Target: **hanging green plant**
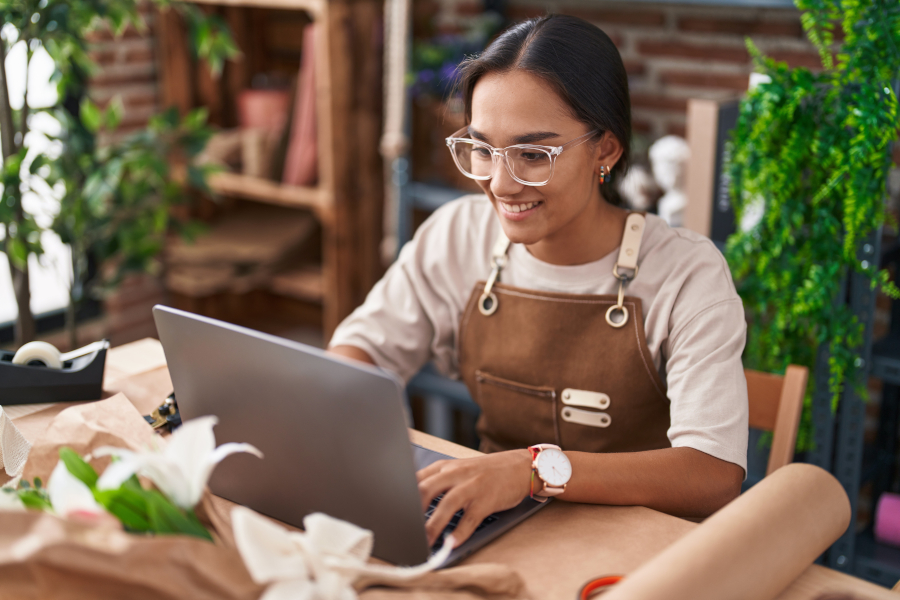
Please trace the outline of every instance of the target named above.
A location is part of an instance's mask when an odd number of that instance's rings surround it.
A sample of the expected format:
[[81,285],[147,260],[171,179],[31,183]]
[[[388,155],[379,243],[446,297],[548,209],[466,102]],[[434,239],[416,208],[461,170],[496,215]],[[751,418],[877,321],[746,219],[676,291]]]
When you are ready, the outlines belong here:
[[[750,91],[741,103],[738,122],[730,142],[727,175],[740,231],[728,239],[726,255],[749,317],[745,367],[780,373],[791,363],[814,368],[818,346],[825,344],[829,352],[829,388],[834,408],[846,382],[853,380],[864,329],[843,300],[845,278],[851,270],[864,276],[890,296],[900,298],[900,291],[878,265],[878,257],[863,261],[856,255],[865,237],[885,224],[885,182],[890,163],[890,146],[897,137],[898,105],[895,83],[900,74],[900,4],[895,0],[795,0],[805,31],[822,56],[822,72],[791,67],[762,56],[751,40],[747,43],[758,69],[772,79]],[[798,439],[799,449],[811,448],[811,382]]]

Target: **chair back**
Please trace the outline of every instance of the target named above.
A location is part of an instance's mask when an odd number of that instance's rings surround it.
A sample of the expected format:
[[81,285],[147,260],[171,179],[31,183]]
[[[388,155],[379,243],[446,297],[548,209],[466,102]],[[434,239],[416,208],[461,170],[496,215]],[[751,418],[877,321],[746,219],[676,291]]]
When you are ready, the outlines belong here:
[[777,375],[751,370],[745,370],[748,389],[749,409],[749,427],[774,432],[766,473],[768,475],[792,461],[808,378],[808,368],[795,365],[788,365],[784,376]]

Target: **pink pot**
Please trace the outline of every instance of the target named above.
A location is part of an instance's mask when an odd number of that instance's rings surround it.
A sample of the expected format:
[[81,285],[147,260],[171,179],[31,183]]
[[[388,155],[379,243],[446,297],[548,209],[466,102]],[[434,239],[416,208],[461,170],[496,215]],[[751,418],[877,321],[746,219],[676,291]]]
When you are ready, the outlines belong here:
[[272,130],[281,130],[286,125],[290,99],[290,94],[288,90],[268,89],[246,89],[240,92],[238,99],[239,127],[244,128],[260,128]]

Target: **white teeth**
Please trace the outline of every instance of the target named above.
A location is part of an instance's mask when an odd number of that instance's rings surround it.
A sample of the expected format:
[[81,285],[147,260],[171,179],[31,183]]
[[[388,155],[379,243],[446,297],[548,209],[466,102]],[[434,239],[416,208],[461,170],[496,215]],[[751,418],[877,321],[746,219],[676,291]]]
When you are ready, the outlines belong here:
[[529,203],[517,205],[512,205],[510,204],[506,205],[507,210],[512,213],[517,213],[529,210],[533,208],[539,204],[539,202],[529,202]]

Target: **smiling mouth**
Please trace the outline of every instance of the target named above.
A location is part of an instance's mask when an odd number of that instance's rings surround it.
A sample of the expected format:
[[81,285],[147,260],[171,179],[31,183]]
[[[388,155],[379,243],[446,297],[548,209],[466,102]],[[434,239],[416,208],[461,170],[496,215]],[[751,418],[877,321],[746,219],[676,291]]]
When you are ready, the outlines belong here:
[[507,212],[514,214],[524,212],[531,210],[543,204],[543,201],[537,201],[535,202],[531,202],[516,204],[505,203],[501,203],[503,208]]

